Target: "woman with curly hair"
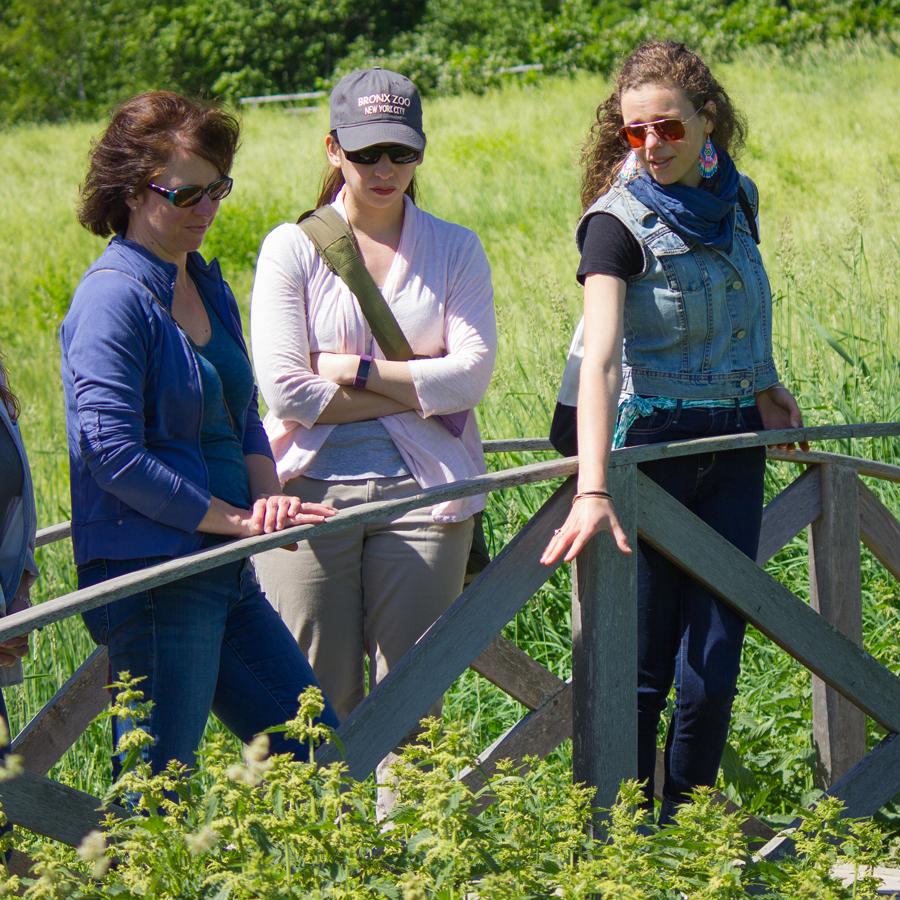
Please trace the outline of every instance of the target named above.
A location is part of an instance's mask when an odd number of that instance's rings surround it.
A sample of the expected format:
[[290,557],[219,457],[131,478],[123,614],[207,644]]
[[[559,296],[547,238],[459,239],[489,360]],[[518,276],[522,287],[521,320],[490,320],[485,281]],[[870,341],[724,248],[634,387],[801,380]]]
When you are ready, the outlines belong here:
[[[559,400],[577,408],[578,490],[570,513],[547,547],[541,561],[572,560],[596,532],[609,531],[621,552],[631,553],[606,484],[610,448],[798,426],[803,422],[795,400],[778,379],[772,352],[770,286],[756,243],[758,196],[754,182],[737,170],[732,158],[744,142],[745,126],[728,96],[702,59],[679,42],[656,41],[639,45],[623,64],[611,95],[600,106],[583,158],[582,217],[575,236],[582,256],[577,276],[584,286],[584,316],[574,342],[583,346],[583,363],[569,365]],[[666,742],[666,775],[659,821],[664,824],[696,785],[714,785],[727,734],[746,622],[658,552],[638,542],[638,776],[646,781],[647,803],[652,806],[657,727],[674,680],[677,696]],[[765,452],[761,447],[641,463],[641,470],[751,558],[755,558],[761,522]]]

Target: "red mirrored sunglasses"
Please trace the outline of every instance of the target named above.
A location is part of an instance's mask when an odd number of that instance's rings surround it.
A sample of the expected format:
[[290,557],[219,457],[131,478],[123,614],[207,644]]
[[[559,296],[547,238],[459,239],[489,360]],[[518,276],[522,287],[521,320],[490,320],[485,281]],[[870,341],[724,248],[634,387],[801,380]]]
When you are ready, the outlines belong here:
[[627,145],[634,149],[641,149],[644,145],[648,131],[652,130],[659,140],[669,142],[684,139],[686,133],[685,124],[701,112],[702,107],[685,120],[674,118],[665,118],[644,123],[633,123],[625,125],[619,129],[618,133],[621,140]]

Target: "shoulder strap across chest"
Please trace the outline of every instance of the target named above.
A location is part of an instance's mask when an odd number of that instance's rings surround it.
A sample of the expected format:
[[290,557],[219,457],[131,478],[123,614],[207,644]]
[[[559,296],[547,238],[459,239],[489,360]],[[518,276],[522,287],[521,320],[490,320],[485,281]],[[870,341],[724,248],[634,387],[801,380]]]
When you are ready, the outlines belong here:
[[333,207],[325,206],[318,209],[306,212],[299,218],[297,223],[313,244],[326,265],[346,283],[356,298],[376,341],[388,360],[408,360],[414,357],[412,349],[377,285],[364,264],[357,242],[349,225]]

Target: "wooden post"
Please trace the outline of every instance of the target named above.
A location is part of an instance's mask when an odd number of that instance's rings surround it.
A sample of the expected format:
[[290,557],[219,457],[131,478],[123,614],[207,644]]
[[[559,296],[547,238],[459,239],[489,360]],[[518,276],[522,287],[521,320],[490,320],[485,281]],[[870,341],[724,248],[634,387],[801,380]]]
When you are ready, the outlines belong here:
[[615,802],[621,781],[637,775],[637,625],[636,602],[637,512],[636,466],[610,469],[609,481],[618,517],[633,551],[630,556],[620,553],[609,533],[596,536],[579,555],[576,566],[576,595],[573,599],[573,775],[575,780],[596,787],[596,807],[608,808]]
[[[820,517],[813,522],[809,532],[810,604],[830,623],[860,646],[862,634],[860,571],[859,492],[856,473],[851,468],[835,464],[821,465],[822,504]],[[826,790],[862,759],[866,751],[865,716],[859,708],[814,676],[812,681],[813,701],[813,727],[817,756],[817,782]]]

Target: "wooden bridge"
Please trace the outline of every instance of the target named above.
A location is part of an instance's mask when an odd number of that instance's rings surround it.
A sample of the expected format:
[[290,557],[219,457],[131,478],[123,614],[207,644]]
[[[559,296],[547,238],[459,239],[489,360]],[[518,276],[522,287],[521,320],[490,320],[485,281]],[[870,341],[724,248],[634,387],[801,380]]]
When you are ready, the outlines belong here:
[[[501,759],[546,754],[572,737],[574,778],[595,787],[597,806],[610,807],[622,780],[637,775],[636,558],[619,554],[606,534],[596,537],[578,559],[573,600],[573,677],[564,682],[499,634],[553,572],[537,561],[554,528],[564,520],[573,496],[577,458],[555,458],[425,490],[410,498],[360,505],[323,524],[240,540],[62,596],[0,621],[0,641],[195,572],[313,536],[453,498],[567,478],[520,531],[339,729],[351,775],[362,780],[402,739],[468,666],[523,703],[529,712],[479,756],[480,765],[462,776],[475,787]],[[769,450],[769,460],[802,466],[804,471],[765,508],[758,559],[751,561],[639,471],[639,462],[786,442],[898,437],[900,422],[781,430],[623,449],[612,453],[609,477],[620,521],[633,546],[638,536],[683,568],[813,673],[813,726],[821,786],[844,802],[846,816],[870,816],[900,792],[900,680],[863,649],[859,542],[863,542],[895,579],[900,577],[900,524],[859,476],[900,482],[900,466],[831,453]],[[106,650],[96,649],[11,743],[27,769],[19,778],[0,784],[0,803],[12,823],[74,846],[100,822],[98,799],[47,778],[50,769],[108,703]],[[809,526],[811,605],[801,600],[760,568],[784,545]],[[789,836],[776,837],[763,822],[750,818],[747,829],[768,840],[761,853],[774,859],[793,850]],[[548,450],[544,440],[487,441],[488,452]],[[886,736],[867,753],[865,716],[877,722]],[[68,537],[68,523],[41,531],[39,546]],[[318,752],[320,762],[338,757],[331,745]]]

